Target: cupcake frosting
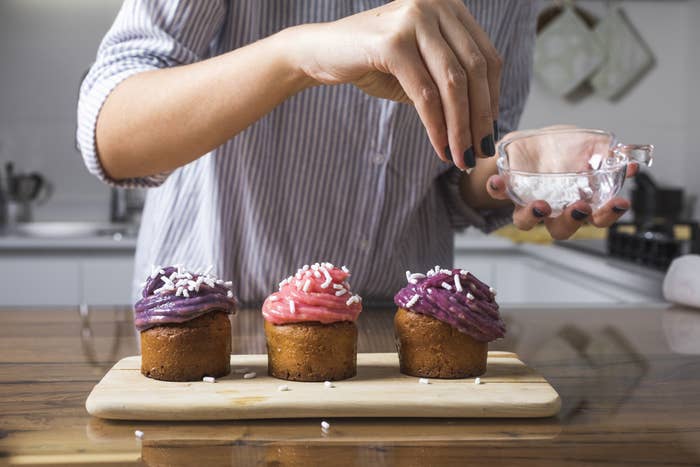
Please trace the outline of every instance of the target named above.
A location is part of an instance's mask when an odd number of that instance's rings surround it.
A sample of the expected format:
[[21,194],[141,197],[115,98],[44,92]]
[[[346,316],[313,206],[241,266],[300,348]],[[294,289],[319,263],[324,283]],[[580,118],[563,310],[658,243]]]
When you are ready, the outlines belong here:
[[171,266],[163,268],[157,266],[144,284],[142,297],[135,305],[135,326],[140,332],[152,327],[164,324],[182,323],[196,318],[213,311],[235,312],[236,301],[231,290],[232,284],[217,278],[208,272],[189,272],[178,266]]
[[500,319],[499,307],[495,300],[496,291],[465,270],[456,269],[448,270],[437,266],[425,274],[406,272],[408,284],[395,295],[394,300],[397,306],[411,311],[429,316],[444,322],[477,340],[483,342],[492,341],[505,335],[505,323]]
[[347,280],[351,273],[344,267],[338,268],[330,263],[317,263],[310,266],[306,265],[298,270],[296,274],[280,282],[278,291],[270,295],[265,301],[262,308],[262,312],[265,319],[274,324],[282,324],[306,322],[319,322],[325,324],[343,321],[356,321],[362,309],[361,296],[352,294]]

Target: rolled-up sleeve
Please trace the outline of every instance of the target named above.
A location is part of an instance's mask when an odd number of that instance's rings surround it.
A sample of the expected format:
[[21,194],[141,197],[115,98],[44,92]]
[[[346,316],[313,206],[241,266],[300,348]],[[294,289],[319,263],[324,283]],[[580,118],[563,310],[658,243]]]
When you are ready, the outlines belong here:
[[[504,29],[509,32],[498,48],[503,59],[498,122],[500,136],[517,129],[529,93],[532,70],[532,63],[537,14],[539,10],[539,2],[511,2],[512,10],[509,15],[510,26]],[[466,203],[460,193],[460,181],[462,174],[457,168],[453,167],[440,176],[439,183],[444,189],[447,209],[451,224],[457,231],[472,226],[488,233],[510,223],[512,218],[513,207],[484,210],[477,210]]]
[[115,181],[109,178],[103,169],[97,149],[95,130],[100,111],[109,94],[124,80],[138,73],[196,62],[210,55],[210,48],[222,26],[226,13],[226,2],[222,0],[126,0],[122,6],[114,23],[99,46],[96,59],[82,83],[78,105],[78,115],[77,142],[88,170],[104,182],[121,187],[157,187],[166,180],[168,173],[153,174],[149,176]]

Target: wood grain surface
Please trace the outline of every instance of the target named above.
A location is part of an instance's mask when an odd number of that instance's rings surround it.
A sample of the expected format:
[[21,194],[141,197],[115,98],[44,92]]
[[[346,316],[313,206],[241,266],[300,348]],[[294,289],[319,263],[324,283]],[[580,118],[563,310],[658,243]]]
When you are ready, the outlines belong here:
[[[525,363],[547,379],[561,396],[562,408],[557,416],[543,419],[329,418],[330,431],[322,433],[319,418],[275,420],[184,422],[107,421],[88,415],[84,404],[91,389],[118,360],[139,353],[129,309],[99,309],[82,316],[75,309],[0,309],[0,465],[315,465],[331,463],[335,466],[384,465],[419,466],[431,465],[588,466],[697,466],[700,460],[700,312],[682,308],[612,309],[503,309],[509,335],[491,348],[514,350]],[[392,352],[393,346],[391,320],[394,310],[366,310],[359,319],[359,352]],[[243,310],[232,318],[235,354],[257,354],[265,352],[259,310]],[[136,429],[145,433],[142,441],[133,436]]]
[[[329,417],[424,417],[460,418],[469,417],[490,418],[548,417],[556,414],[561,406],[559,396],[546,380],[512,354],[493,352],[489,355],[487,371],[476,385],[474,378],[445,380],[430,379],[428,384],[421,384],[417,378],[400,374],[397,353],[362,353],[357,356],[357,375],[351,379],[335,382],[331,389],[320,383],[283,381],[267,375],[267,355],[231,355],[232,373],[211,383],[201,381],[189,382],[166,382],[147,378],[140,373],[141,360],[139,356],[125,358],[116,363],[91,392],[86,402],[87,412],[100,418],[126,420],[218,420]],[[255,372],[257,377],[250,379],[242,378],[245,372]],[[287,391],[277,390],[284,383]]]

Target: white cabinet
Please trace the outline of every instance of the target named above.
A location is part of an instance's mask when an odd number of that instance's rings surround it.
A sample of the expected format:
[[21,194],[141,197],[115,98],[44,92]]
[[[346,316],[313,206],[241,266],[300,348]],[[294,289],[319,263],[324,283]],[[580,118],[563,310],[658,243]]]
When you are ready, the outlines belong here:
[[96,305],[132,305],[133,251],[52,251],[0,252],[0,306],[77,306],[81,304]]
[[80,299],[79,271],[80,267],[77,261],[73,258],[50,255],[37,257],[21,255],[1,255],[0,260],[0,305],[35,305],[39,306],[50,305],[71,305],[79,303]]

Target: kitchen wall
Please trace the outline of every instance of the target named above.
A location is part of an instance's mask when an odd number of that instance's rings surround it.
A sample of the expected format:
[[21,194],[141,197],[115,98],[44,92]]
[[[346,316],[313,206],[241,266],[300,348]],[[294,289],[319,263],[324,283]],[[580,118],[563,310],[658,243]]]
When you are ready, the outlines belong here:
[[[44,220],[85,219],[107,219],[109,190],[84,170],[80,156],[74,148],[75,102],[78,85],[83,72],[91,63],[100,39],[111,23],[122,1],[115,0],[1,0],[0,5],[0,156],[0,161],[15,160],[18,170],[37,170],[47,175],[56,186],[52,201],[37,210],[37,218]],[[662,182],[682,186],[700,197],[700,154],[694,136],[700,125],[700,96],[696,84],[700,75],[700,1],[671,1],[659,2],[629,1],[622,2],[630,18],[643,34],[657,58],[657,65],[635,89],[619,102],[612,104],[596,97],[590,97],[578,103],[569,103],[549,94],[535,82],[521,127],[536,127],[561,122],[614,130],[626,142],[654,142],[657,147],[657,161],[652,173]],[[580,1],[581,5],[602,15],[606,4],[599,1]],[[695,214],[700,215],[700,205]]]
[[[653,143],[656,147],[656,159],[650,174],[662,183],[682,186],[696,197],[700,197],[700,147],[697,142],[697,132],[700,127],[700,95],[698,88],[700,73],[700,1],[689,1],[621,2],[626,13],[651,48],[656,58],[656,65],[636,87],[619,101],[612,103],[593,95],[574,104],[551,94],[535,80],[520,128],[533,128],[559,123],[570,123],[585,127],[610,129],[616,133],[622,141],[632,143]],[[578,1],[577,4],[603,18],[606,10],[605,1]],[[700,203],[696,203],[695,215],[700,216]]]
[[17,171],[38,171],[46,175],[53,183],[55,191],[51,200],[35,212],[37,218],[45,220],[106,220],[108,216],[109,189],[87,173],[75,148],[76,102],[79,83],[83,74],[94,60],[97,45],[112,22],[122,0],[0,0],[0,162],[14,160]]

